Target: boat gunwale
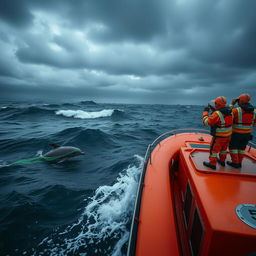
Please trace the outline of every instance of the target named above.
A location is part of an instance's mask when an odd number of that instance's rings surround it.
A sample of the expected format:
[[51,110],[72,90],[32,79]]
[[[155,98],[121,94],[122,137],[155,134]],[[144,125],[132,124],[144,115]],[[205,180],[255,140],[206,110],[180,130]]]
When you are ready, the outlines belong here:
[[144,159],[144,163],[138,186],[138,188],[135,202],[130,232],[129,239],[128,243],[127,256],[131,256],[135,255],[136,251],[137,231],[138,233],[139,220],[141,204],[142,195],[144,184],[144,180],[148,163],[149,160],[151,165],[152,164],[151,157],[151,153],[155,147],[161,143],[164,140],[172,136],[177,136],[175,135],[181,134],[183,135],[187,133],[192,133],[196,134],[201,133],[209,134],[209,131],[205,129],[198,129],[189,128],[185,129],[178,129],[172,130],[162,134],[158,137],[150,144],[148,146],[145,155]]

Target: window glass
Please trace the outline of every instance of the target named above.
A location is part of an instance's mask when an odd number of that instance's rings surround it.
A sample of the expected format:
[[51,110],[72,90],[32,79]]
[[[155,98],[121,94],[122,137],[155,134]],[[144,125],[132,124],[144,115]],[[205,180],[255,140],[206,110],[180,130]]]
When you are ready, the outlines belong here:
[[192,196],[191,189],[189,183],[187,185],[185,197],[184,206],[183,212],[184,210],[184,212],[185,221],[187,228],[189,224],[190,210],[191,212],[192,200]]
[[210,145],[208,144],[198,144],[194,143],[196,144],[189,144],[191,148],[208,148],[206,149],[210,148]]
[[193,220],[192,228],[191,232],[190,237],[191,248],[193,253],[193,256],[195,256],[199,255],[200,249],[203,233],[203,227],[199,216],[198,211],[199,210],[195,209],[195,212]]

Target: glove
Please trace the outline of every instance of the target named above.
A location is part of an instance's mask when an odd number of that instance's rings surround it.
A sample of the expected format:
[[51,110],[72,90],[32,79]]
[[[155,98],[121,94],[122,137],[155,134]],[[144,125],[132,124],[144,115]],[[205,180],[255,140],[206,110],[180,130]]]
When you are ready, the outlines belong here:
[[205,111],[209,112],[210,110],[211,109],[207,106],[205,106],[204,111]]

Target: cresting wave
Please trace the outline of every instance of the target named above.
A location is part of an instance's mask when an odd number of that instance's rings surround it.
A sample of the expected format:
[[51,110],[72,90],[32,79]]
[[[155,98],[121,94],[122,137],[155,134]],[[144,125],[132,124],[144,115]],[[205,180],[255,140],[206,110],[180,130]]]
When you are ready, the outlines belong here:
[[81,110],[59,110],[55,112],[58,115],[62,115],[68,117],[72,117],[82,119],[93,119],[103,117],[109,117],[113,115],[114,111],[117,111],[113,109],[104,109],[104,110],[93,112],[88,112]]
[[[88,199],[88,203],[81,216],[76,223],[67,227],[64,231],[60,231],[45,238],[39,243],[38,247],[33,249],[33,255],[49,255],[53,256],[66,255],[105,255],[120,256],[125,254],[126,249],[124,246],[128,240],[129,234],[129,226],[134,205],[139,176],[143,165],[143,158],[135,154],[137,164],[128,166],[126,170],[124,170],[124,174],[120,173],[115,183],[111,186],[102,186],[97,189],[92,197]],[[108,248],[104,247],[104,244],[112,244]]]
[[[42,118],[42,116],[57,115],[66,117],[70,117],[80,119],[92,119],[108,117],[115,118],[113,119],[117,120],[125,118],[128,118],[124,111],[116,109],[105,109],[98,111],[86,111],[79,109],[76,110],[72,109],[57,109],[62,106],[55,104],[44,104],[40,106],[18,107],[12,107],[4,106],[0,107],[0,112],[3,116],[3,118],[8,120],[26,117],[27,118]],[[64,107],[71,106],[73,107],[73,104],[66,103],[61,105]]]

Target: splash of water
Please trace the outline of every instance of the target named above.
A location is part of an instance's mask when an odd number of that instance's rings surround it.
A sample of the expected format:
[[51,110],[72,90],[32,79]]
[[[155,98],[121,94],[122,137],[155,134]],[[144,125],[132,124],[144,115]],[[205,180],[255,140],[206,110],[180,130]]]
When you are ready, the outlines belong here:
[[128,166],[122,173],[120,173],[115,183],[111,186],[102,186],[97,189],[92,197],[86,200],[88,203],[77,222],[67,227],[62,231],[58,232],[47,237],[39,244],[34,255],[40,255],[40,253],[54,256],[59,255],[71,255],[75,254],[80,255],[108,255],[119,256],[124,254],[123,246],[127,243],[129,236],[129,228],[135,200],[139,177],[143,163],[143,158],[137,155],[135,155],[137,164]]
[[105,109],[100,111],[94,112],[88,112],[80,110],[59,110],[55,112],[58,115],[62,115],[68,117],[72,117],[82,119],[93,119],[103,117],[107,117],[111,116],[114,112],[114,109]]

